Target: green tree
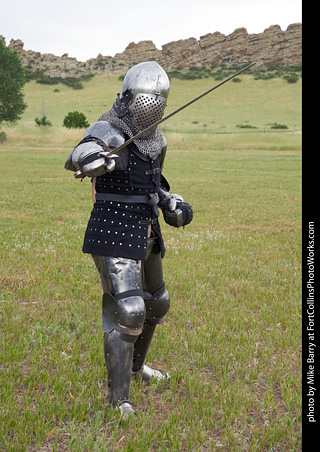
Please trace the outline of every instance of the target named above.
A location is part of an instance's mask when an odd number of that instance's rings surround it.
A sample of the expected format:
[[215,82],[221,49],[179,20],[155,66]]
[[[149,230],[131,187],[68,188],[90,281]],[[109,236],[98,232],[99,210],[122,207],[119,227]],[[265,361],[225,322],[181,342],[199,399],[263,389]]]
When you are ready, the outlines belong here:
[[24,101],[24,95],[22,91],[25,81],[24,76],[24,72],[19,55],[5,46],[3,40],[0,40],[0,124],[3,122],[12,122],[20,119],[22,114],[28,105]]

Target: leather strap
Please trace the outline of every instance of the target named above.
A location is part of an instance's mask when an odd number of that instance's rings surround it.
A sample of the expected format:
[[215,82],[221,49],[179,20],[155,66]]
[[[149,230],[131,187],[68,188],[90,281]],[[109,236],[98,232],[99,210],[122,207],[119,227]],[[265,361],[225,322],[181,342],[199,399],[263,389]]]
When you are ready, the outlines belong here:
[[102,201],[100,200],[111,201],[129,203],[137,203],[146,204],[150,206],[156,205],[159,201],[159,197],[157,193],[155,193],[148,195],[126,195],[107,193],[96,193],[96,201]]

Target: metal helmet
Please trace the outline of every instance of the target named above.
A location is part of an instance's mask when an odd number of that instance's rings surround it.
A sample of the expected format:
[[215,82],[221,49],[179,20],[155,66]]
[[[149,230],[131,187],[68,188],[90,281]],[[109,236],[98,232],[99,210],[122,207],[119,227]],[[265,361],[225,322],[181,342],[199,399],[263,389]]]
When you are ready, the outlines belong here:
[[119,96],[120,102],[126,105],[126,110],[132,114],[131,120],[139,130],[143,130],[162,118],[166,104],[170,86],[169,79],[166,73],[160,65],[154,61],[138,63],[128,71],[123,81],[122,89]]

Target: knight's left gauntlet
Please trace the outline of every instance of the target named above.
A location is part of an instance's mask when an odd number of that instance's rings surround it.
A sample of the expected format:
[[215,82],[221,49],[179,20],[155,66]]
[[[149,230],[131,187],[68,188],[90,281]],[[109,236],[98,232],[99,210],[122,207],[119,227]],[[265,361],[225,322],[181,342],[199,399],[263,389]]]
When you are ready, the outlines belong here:
[[193,218],[193,212],[192,208],[189,204],[185,202],[181,196],[177,194],[171,194],[167,191],[161,187],[158,192],[160,201],[159,205],[162,210],[165,222],[170,225],[178,228],[182,226],[183,227],[191,222]]

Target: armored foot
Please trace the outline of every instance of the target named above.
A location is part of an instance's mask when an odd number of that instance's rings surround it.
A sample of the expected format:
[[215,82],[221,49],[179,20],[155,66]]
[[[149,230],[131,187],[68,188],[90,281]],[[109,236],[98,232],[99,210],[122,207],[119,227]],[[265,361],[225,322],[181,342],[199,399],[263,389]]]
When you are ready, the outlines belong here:
[[132,418],[136,417],[136,412],[130,402],[126,401],[125,401],[120,404],[116,406],[115,410],[118,410],[120,413],[121,418],[121,422],[123,422],[127,421]]
[[169,378],[169,373],[163,374],[161,371],[153,369],[144,364],[140,370],[136,372],[132,372],[133,377],[139,377],[145,382],[150,382],[152,378],[154,378],[159,381],[164,380],[168,380]]

